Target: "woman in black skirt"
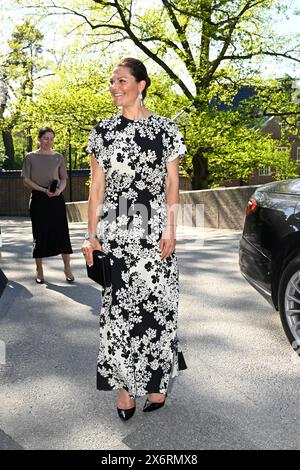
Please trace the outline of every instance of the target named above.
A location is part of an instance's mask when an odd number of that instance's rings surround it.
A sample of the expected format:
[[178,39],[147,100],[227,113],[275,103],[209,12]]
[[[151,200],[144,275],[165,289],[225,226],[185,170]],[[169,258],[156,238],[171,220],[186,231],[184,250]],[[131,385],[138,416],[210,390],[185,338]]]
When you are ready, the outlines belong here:
[[22,171],[22,175],[25,186],[32,190],[30,202],[30,214],[32,222],[33,242],[33,257],[36,261],[36,282],[40,284],[44,283],[42,258],[61,254],[64,262],[64,274],[68,282],[73,282],[74,278],[70,266],[70,255],[73,251],[70,243],[69,232],[64,199],[62,192],[66,186],[67,174],[64,156],[52,150],[55,133],[50,127],[45,127],[39,130],[38,136],[39,146],[38,150],[30,153],[25,158]]

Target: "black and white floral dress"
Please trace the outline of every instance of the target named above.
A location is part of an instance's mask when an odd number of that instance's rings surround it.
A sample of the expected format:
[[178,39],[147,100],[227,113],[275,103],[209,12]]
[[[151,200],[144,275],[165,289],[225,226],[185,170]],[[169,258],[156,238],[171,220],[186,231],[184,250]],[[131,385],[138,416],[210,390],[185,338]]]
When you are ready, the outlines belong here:
[[110,118],[103,119],[90,133],[88,151],[94,154],[99,164],[105,173],[105,193],[103,210],[98,234],[103,243],[103,250],[111,256],[112,286],[104,291],[100,316],[100,344],[97,368],[97,389],[108,390],[125,388],[132,397],[144,395],[148,393],[167,393],[170,378],[177,376],[179,370],[187,368],[179,346],[176,332],[177,326],[179,288],[177,259],[175,253],[161,261],[159,243],[167,214],[165,187],[165,178],[167,174],[166,164],[184,154],[186,150],[182,136],[174,122],[157,114],[141,120],[130,120],[118,113]]

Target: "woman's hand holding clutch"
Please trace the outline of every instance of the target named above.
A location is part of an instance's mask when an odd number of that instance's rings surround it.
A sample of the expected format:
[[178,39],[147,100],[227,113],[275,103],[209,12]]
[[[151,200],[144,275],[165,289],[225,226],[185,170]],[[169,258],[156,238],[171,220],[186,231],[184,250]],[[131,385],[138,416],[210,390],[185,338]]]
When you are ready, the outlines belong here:
[[93,251],[97,250],[102,251],[102,245],[97,238],[91,238],[89,239],[84,241],[83,246],[82,244],[81,250],[84,256],[85,256],[86,262],[89,266],[93,266]]
[[62,191],[61,191],[58,187],[54,193],[49,192],[49,197],[56,197],[60,195]]

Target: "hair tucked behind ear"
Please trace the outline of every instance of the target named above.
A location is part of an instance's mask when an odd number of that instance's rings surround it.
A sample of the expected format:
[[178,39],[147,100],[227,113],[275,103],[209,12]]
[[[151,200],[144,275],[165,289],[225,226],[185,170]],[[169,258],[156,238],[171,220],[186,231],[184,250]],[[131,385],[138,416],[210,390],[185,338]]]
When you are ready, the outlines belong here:
[[45,134],[48,132],[52,133],[54,137],[55,135],[55,133],[53,129],[49,127],[45,126],[47,127],[44,127],[40,129],[39,130],[38,134],[38,138],[40,138]]
[[143,80],[147,83],[142,93],[143,100],[146,96],[147,92],[147,90],[151,84],[151,81],[148,75],[147,70],[144,64],[140,60],[133,58],[124,58],[116,65],[126,67],[130,70],[131,76],[132,74],[135,78],[137,82],[139,82]]

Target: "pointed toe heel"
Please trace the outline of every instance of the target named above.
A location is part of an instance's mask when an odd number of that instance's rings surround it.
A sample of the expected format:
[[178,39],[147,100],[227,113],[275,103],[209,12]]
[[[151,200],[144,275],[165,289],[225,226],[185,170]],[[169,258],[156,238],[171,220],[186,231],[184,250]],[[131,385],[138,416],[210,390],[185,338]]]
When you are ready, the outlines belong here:
[[152,402],[147,399],[145,403],[143,408],[143,412],[149,412],[157,410],[163,407],[165,403],[165,399],[163,402]]
[[41,276],[40,277],[37,270],[35,274],[35,282],[38,284],[42,284],[44,283],[44,279],[43,275]]
[[136,407],[134,407],[126,410],[118,408],[117,407],[118,416],[119,416],[121,420],[126,421],[128,420],[134,415]]
[[64,271],[65,277],[67,282],[69,283],[73,283],[75,280],[75,279],[72,273],[69,275],[65,272],[67,271]]

